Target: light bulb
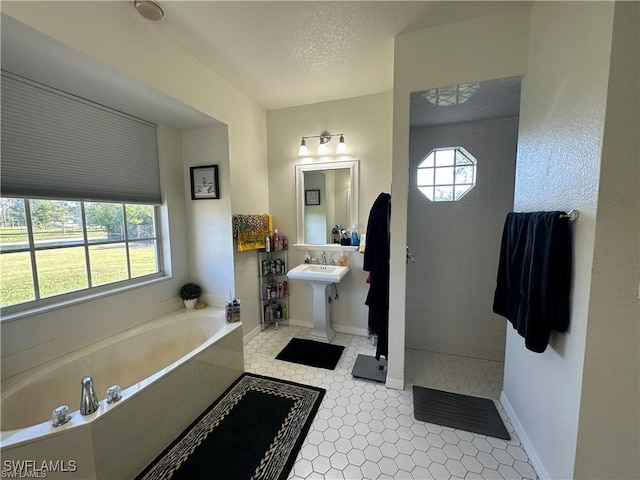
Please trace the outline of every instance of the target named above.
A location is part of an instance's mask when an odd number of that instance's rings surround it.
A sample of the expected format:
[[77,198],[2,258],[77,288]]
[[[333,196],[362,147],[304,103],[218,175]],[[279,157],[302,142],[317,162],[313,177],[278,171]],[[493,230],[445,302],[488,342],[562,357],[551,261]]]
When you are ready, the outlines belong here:
[[298,153],[299,156],[308,156],[309,154],[308,148],[307,148],[305,139],[303,138],[300,145]]
[[341,154],[343,154],[347,152],[347,150],[345,140],[343,135],[341,135],[339,141],[339,142],[336,148],[336,153]]
[[325,141],[321,138],[320,142],[318,146],[317,153],[319,155],[326,155],[328,152],[327,143],[326,145]]

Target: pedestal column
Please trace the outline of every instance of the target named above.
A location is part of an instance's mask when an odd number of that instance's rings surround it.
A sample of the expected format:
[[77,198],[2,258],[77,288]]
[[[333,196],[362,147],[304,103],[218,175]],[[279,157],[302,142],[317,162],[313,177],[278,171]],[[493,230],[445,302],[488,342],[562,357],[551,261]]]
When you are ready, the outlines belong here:
[[330,322],[330,313],[328,299],[326,291],[329,284],[323,283],[310,282],[313,289],[313,328],[309,338],[328,343],[335,337],[335,332],[332,328]]

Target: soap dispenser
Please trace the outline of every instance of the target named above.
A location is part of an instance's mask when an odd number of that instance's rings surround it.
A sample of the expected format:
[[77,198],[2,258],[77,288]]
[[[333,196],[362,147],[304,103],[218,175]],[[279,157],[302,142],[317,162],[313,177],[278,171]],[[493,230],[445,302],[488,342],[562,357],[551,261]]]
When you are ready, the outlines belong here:
[[339,260],[339,265],[342,266],[346,266],[347,264],[347,260],[345,255],[342,251]]
[[311,257],[309,251],[307,250],[305,254],[304,261],[305,264],[310,264],[311,262]]

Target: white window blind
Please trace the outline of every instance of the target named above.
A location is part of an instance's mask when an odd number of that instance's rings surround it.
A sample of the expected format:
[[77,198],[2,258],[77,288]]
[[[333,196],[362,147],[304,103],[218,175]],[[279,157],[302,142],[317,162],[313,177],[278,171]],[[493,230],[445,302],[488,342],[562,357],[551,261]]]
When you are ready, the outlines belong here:
[[35,198],[86,200],[152,204],[161,204],[156,125],[50,87],[31,81],[2,70],[1,99],[1,144],[2,152],[0,182],[3,196]]

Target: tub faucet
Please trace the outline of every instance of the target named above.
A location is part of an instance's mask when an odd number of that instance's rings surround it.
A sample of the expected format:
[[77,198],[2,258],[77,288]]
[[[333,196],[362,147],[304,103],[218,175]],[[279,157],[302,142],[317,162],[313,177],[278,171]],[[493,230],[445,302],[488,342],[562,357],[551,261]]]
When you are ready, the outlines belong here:
[[80,407],[80,411],[81,415],[88,415],[94,413],[99,407],[99,402],[96,395],[94,388],[93,381],[91,377],[88,376],[83,378],[81,382],[82,386]]
[[323,265],[327,265],[327,263],[326,252],[322,251],[321,254],[321,262],[319,262]]

